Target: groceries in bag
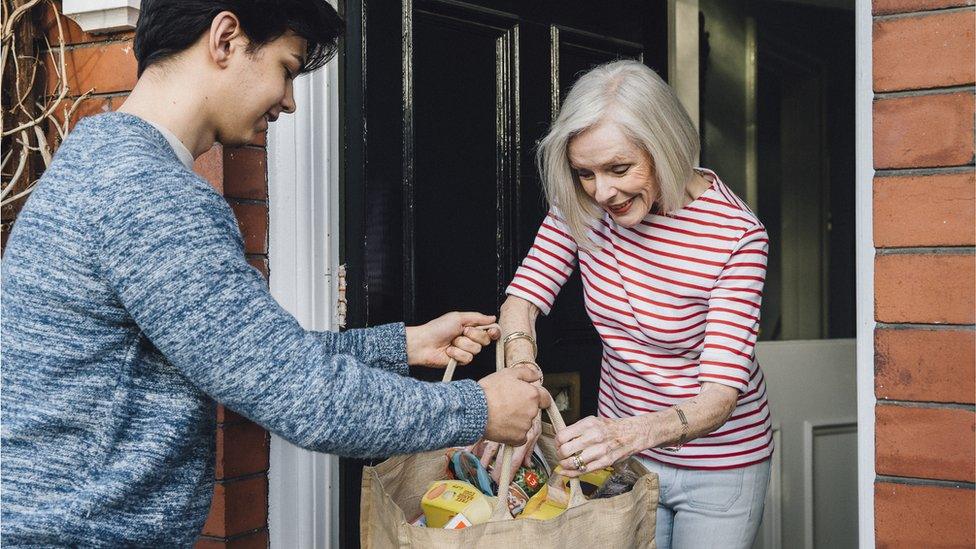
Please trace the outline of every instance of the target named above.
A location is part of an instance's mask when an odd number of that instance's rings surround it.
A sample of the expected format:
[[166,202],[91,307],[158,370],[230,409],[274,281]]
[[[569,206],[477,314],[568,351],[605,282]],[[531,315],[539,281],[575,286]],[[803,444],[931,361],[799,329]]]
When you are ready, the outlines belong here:
[[423,511],[424,525],[433,528],[448,528],[457,529],[489,521],[492,513],[492,503],[483,493],[470,483],[458,480],[441,480],[431,483],[421,500],[421,507]]

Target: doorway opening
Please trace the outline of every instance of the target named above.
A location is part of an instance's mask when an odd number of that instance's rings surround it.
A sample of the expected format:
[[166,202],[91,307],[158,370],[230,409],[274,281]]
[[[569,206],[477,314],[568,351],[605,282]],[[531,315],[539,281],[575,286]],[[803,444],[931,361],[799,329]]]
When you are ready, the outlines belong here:
[[768,230],[770,245],[757,354],[766,379],[776,447],[762,528],[755,547],[857,547],[857,420],[855,346],[855,209],[854,1],[842,0],[699,0],[699,98],[702,165],[716,171],[752,208]]

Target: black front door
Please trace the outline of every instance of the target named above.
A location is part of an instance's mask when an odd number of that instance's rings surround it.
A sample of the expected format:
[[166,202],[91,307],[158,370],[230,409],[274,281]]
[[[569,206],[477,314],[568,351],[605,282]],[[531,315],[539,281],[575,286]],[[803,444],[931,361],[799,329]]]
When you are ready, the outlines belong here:
[[[348,0],[344,8],[348,27],[342,62],[345,166],[343,177],[343,260],[347,266],[348,326],[355,327],[398,321],[419,324],[450,310],[475,310],[494,315],[504,298],[504,291],[547,211],[534,162],[535,144],[544,134],[561,98],[582,70],[618,58],[637,58],[666,76],[666,2],[634,0],[477,1],[405,0],[401,3]],[[540,363],[547,372],[580,372],[582,415],[595,414],[600,346],[583,308],[578,274],[564,288],[551,315],[539,320]],[[342,547],[358,545],[359,475],[362,461],[342,460]],[[494,368],[489,352],[459,370],[458,377],[481,378]],[[416,377],[438,380],[437,372],[415,370]]]

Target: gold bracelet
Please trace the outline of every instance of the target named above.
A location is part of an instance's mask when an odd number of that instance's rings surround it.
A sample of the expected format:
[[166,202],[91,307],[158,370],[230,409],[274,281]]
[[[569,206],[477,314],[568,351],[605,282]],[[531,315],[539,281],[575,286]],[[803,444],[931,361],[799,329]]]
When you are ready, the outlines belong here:
[[544,376],[543,372],[540,366],[535,362],[531,360],[521,360],[514,363],[509,366],[511,368],[524,364],[527,364],[532,366],[539,372],[540,376],[540,383]]
[[503,341],[503,345],[507,350],[507,345],[512,341],[519,339],[524,339],[528,340],[531,344],[533,348],[533,357],[537,357],[538,353],[537,345],[533,337],[529,333],[521,331],[517,331],[509,334],[504,337]]

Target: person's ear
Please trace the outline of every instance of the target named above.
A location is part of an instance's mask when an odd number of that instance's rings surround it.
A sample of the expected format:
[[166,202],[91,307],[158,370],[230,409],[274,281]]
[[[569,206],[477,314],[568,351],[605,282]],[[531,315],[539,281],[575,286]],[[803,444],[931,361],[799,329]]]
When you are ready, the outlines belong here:
[[211,58],[221,69],[226,67],[239,44],[236,39],[243,35],[239,21],[236,15],[228,11],[223,11],[216,15],[212,22],[208,37],[208,51]]

